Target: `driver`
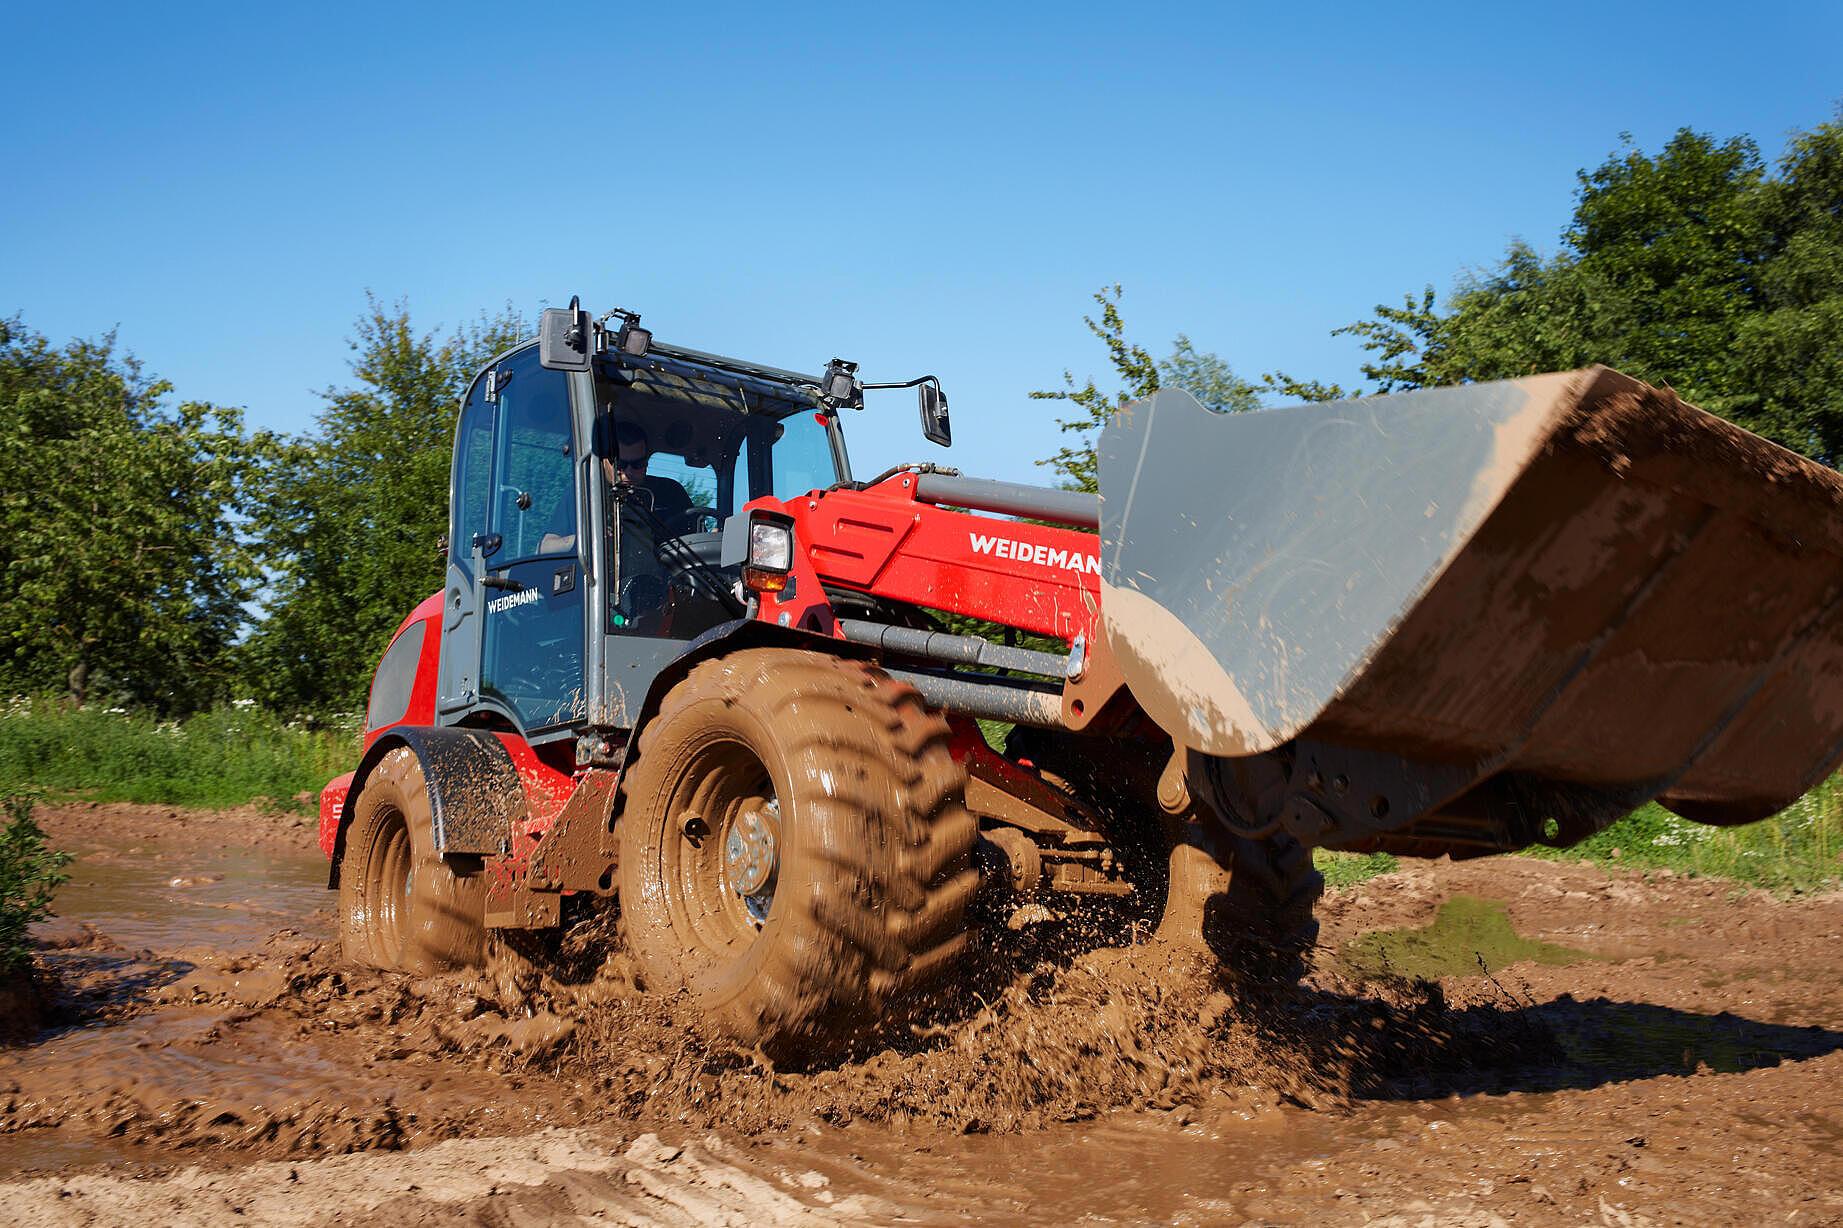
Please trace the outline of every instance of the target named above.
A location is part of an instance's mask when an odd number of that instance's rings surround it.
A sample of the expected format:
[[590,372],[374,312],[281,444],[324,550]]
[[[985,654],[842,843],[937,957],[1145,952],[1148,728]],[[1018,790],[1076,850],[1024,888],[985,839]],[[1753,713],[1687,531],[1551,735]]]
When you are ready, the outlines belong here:
[[613,461],[604,460],[606,475],[611,482],[623,482],[642,486],[651,493],[653,514],[669,529],[675,532],[682,531],[690,519],[692,501],[686,489],[677,481],[665,476],[648,474],[647,469],[651,453],[650,442],[644,429],[633,422],[620,422],[615,427],[616,456]]

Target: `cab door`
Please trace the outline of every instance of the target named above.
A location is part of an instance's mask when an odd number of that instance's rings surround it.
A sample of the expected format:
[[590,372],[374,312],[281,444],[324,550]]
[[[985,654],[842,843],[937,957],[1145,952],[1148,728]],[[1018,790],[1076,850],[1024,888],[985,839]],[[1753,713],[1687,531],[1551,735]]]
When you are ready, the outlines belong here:
[[463,411],[452,482],[451,532],[440,691],[443,719],[451,724],[478,710],[495,711],[528,735],[581,721],[587,714],[583,661],[585,584],[581,562],[577,448],[567,373],[541,368],[536,347],[526,347],[502,359],[481,378]]
[[584,595],[577,473],[579,457],[567,373],[540,367],[536,346],[512,354],[497,370],[492,487],[482,561],[480,703],[500,710],[528,735],[585,720],[588,708],[584,682]]

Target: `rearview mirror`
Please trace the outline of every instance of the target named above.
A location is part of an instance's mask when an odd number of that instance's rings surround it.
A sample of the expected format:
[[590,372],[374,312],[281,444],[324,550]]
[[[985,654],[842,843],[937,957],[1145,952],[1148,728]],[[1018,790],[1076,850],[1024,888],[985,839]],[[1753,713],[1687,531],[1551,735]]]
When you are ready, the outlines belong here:
[[579,298],[573,296],[569,308],[547,308],[541,314],[539,333],[540,365],[545,368],[567,371],[586,371],[590,369],[591,326],[589,314],[579,308]]
[[951,446],[951,429],[947,400],[937,384],[929,381],[918,385],[918,396],[923,435],[928,441],[943,447]]

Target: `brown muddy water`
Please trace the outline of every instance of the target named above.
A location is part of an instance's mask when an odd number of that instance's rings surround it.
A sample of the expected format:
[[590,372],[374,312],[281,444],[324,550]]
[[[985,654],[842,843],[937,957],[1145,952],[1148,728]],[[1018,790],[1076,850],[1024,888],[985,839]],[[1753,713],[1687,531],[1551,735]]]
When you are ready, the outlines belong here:
[[[127,847],[72,847],[78,859],[70,869],[71,879],[60,890],[54,906],[59,916],[93,926],[126,950],[173,951],[197,945],[225,951],[254,948],[282,927],[306,930],[331,921],[326,861],[315,851],[284,848],[210,847],[165,847],[133,843]],[[54,937],[69,930],[54,923],[40,928]]]
[[[47,829],[80,854],[41,958],[66,981],[67,1022],[0,1054],[0,1198],[24,1222],[478,1223],[604,1217],[619,1222],[1707,1223],[1770,1211],[1776,1223],[1843,1223],[1843,899],[1784,902],[1702,881],[1621,876],[1519,859],[1419,866],[1329,899],[1319,974],[1296,996],[1227,995],[1182,959],[1142,947],[965,985],[974,1005],[940,1025],[940,1037],[823,1071],[777,1072],[703,1041],[672,1004],[633,998],[616,956],[582,984],[526,986],[514,1003],[472,978],[387,979],[343,965],[332,946],[324,867],[305,829],[251,828],[249,817],[52,811]],[[1408,961],[1442,959],[1437,991],[1368,981],[1375,959]]]
[[[209,1020],[160,1012],[130,1015],[138,998],[186,976],[198,956],[255,949],[279,929],[320,930],[330,923],[325,861],[315,852],[292,846],[252,848],[235,843],[136,838],[133,830],[119,845],[98,840],[93,830],[61,844],[77,858],[55,900],[56,919],[33,927],[36,938],[57,948],[46,955],[74,997],[72,1017],[48,1029],[34,1046],[0,1052],[0,1088],[8,1085],[8,1074],[64,1072],[73,1087],[111,1082],[125,1057],[135,1068],[126,1081],[144,1086],[164,1081],[191,1086],[252,1077],[290,1077],[267,1056],[253,1063],[225,1048],[183,1056],[181,1047],[209,1027]],[[0,1175],[156,1157],[151,1152],[114,1138],[52,1127],[0,1132]]]

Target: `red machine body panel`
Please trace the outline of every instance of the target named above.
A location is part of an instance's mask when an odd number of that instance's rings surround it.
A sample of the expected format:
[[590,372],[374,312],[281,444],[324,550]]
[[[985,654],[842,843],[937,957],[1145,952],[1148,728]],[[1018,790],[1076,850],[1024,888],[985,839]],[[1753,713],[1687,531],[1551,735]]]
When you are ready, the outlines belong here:
[[[361,750],[368,750],[384,732],[400,726],[425,726],[434,724],[439,671],[442,605],[442,594],[438,592],[421,601],[399,625],[390,642],[394,645],[413,624],[426,624],[413,676],[407,705],[399,719],[364,730]],[[330,858],[337,846],[339,826],[355,773],[347,772],[335,778],[322,788],[319,798],[318,841],[323,852]]]
[[[819,580],[893,600],[979,618],[1070,642],[1082,635],[1092,641],[1099,610],[1099,539],[1094,533],[947,509],[916,499],[916,476],[905,472],[864,490],[819,491],[794,500],[758,499],[747,506],[783,512],[795,520],[796,602],[807,601],[798,577],[800,564],[809,565]],[[765,599],[761,616],[773,619],[782,607]]]
[[438,591],[420,602],[402,622],[392,637],[393,644],[416,622],[426,623],[407,707],[400,719],[364,730],[363,748],[368,749],[384,731],[402,725],[432,725],[435,721],[442,623],[442,593]]
[[331,859],[336,850],[342,813],[356,772],[349,771],[336,777],[324,786],[319,796],[318,829],[318,843],[324,855]]

